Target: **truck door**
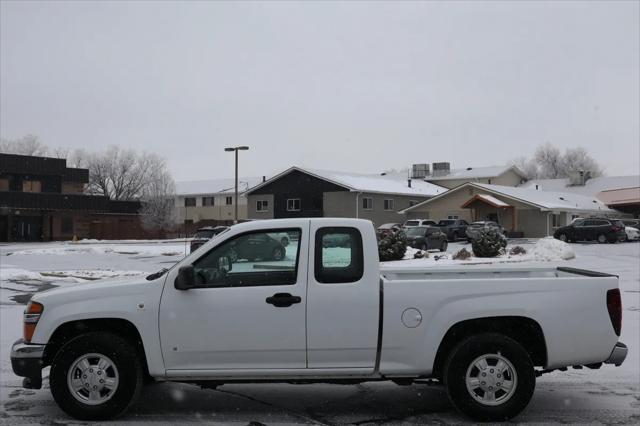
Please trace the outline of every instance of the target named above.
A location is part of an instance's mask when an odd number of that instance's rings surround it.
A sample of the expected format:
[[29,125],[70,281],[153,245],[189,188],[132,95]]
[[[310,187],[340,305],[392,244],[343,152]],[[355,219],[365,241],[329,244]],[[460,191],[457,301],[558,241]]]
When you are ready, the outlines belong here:
[[335,226],[326,226],[332,223],[326,219],[321,222],[311,222],[310,233],[311,242],[310,247],[307,301],[307,352],[308,368],[363,368],[372,372],[375,366],[378,338],[380,299],[380,281],[378,261],[377,244],[372,225],[364,222],[349,227],[341,226],[342,221],[336,220]]
[[[229,370],[287,369],[306,369],[306,336],[305,325],[309,220],[301,220],[293,226],[282,229],[255,230],[230,237],[192,261],[197,288],[178,290],[173,286],[177,271],[172,270],[168,275],[160,304],[159,323],[162,351],[168,375],[208,376],[228,374]],[[266,234],[276,232],[290,232],[297,236],[286,247]],[[231,269],[226,271],[231,260]]]

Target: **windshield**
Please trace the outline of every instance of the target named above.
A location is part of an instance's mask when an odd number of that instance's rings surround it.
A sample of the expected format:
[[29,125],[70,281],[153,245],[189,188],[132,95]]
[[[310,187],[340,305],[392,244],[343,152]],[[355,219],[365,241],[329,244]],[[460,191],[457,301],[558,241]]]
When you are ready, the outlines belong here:
[[440,220],[437,225],[444,226],[450,225],[454,223],[454,220]]
[[415,220],[412,220],[405,222],[405,226],[408,227],[409,227],[413,226],[414,227],[419,225],[419,221]]
[[215,234],[213,230],[200,230],[195,233],[194,238],[199,239],[209,239]]
[[414,227],[408,230],[407,229],[406,235],[409,236],[423,236],[425,232],[426,228],[424,227]]

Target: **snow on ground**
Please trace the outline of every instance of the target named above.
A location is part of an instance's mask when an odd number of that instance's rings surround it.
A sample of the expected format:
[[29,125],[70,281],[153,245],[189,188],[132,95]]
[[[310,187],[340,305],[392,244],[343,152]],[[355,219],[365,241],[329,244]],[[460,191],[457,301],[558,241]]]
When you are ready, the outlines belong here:
[[[379,424],[471,423],[452,409],[442,387],[429,385],[397,386],[388,382],[348,386],[316,384],[310,385],[268,384],[226,385],[214,390],[202,390],[194,386],[178,384],[157,384],[145,388],[143,397],[118,423],[135,424],[139,423],[180,424],[188,422],[203,422],[221,424]],[[619,275],[624,309],[621,341],[629,345],[629,356],[621,367],[606,366],[598,370],[570,370],[544,375],[538,379],[536,392],[528,409],[515,420],[522,423],[545,424],[637,424],[640,418],[640,244],[572,244],[568,247],[551,240],[520,240],[510,242],[510,246],[519,245],[527,249],[527,255],[505,256],[495,259],[473,259],[453,262],[450,255],[469,244],[453,243],[443,259],[440,252],[431,252],[428,259],[413,259],[385,264],[431,267],[454,263],[496,263],[511,262],[559,264],[611,273]],[[20,337],[23,305],[34,292],[55,286],[87,282],[95,278],[144,274],[172,265],[188,252],[188,243],[151,241],[117,242],[92,241],[72,243],[0,244],[0,424],[75,424],[55,404],[49,392],[46,374],[43,390],[25,390],[20,387],[21,379],[12,374],[9,358],[11,344]],[[295,257],[295,244],[287,248],[287,261]],[[78,250],[79,245],[99,248],[91,251]],[[344,257],[338,251],[334,252],[336,262]],[[411,250],[406,257],[414,257]]]

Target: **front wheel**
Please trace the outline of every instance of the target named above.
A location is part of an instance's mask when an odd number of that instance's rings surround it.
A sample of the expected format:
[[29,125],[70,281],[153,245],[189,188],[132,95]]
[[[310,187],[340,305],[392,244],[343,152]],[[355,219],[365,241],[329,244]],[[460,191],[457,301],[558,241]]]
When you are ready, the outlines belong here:
[[602,244],[607,243],[607,238],[605,234],[599,234],[597,237],[597,239],[598,243]]
[[289,239],[286,237],[282,237],[281,242],[281,244],[285,247],[287,247],[289,243]]
[[558,239],[561,241],[566,242],[568,242],[568,238],[566,234],[564,233],[562,233],[558,235]]
[[467,338],[453,349],[445,365],[443,377],[445,386],[452,404],[460,411],[477,421],[504,421],[517,416],[528,404],[533,394],[535,386],[535,373],[533,364],[527,352],[519,343],[504,335],[495,333],[486,333]]
[[440,252],[445,252],[447,250],[448,246],[448,242],[446,240],[444,241],[443,241],[441,246],[440,248]]
[[90,332],[74,338],[61,348],[51,365],[50,378],[50,386],[53,397],[62,410],[72,417],[82,420],[102,420],[111,419],[123,413],[137,398],[143,383],[142,367],[136,348],[118,335],[110,333]]

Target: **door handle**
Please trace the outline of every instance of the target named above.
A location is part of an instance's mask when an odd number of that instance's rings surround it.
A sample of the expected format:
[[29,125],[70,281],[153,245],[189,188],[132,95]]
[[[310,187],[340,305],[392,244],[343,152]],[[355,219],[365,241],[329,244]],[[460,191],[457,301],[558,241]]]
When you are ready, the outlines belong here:
[[274,305],[276,307],[288,307],[294,304],[301,303],[301,297],[297,296],[293,296],[288,293],[278,293],[266,299],[266,303]]

